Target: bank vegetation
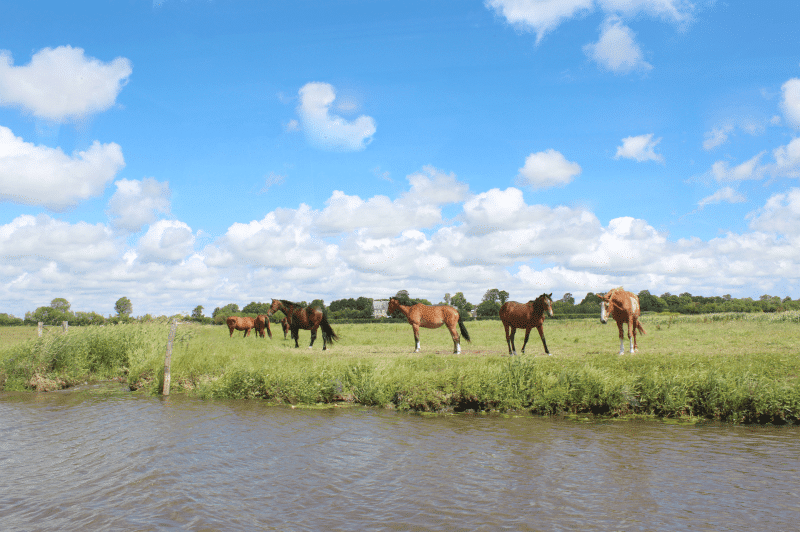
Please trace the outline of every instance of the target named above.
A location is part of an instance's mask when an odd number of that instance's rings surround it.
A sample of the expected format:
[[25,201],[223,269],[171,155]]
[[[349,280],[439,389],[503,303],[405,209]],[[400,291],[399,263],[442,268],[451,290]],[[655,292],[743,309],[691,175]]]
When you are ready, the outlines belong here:
[[[525,412],[541,415],[584,414],[718,420],[739,423],[800,424],[800,311],[778,313],[687,315],[645,315],[647,335],[640,337],[640,354],[618,356],[617,328],[594,319],[544,322],[547,341],[554,355],[547,357],[534,329],[524,355],[509,357],[502,326],[498,321],[466,321],[473,343],[462,343],[462,355],[451,355],[452,343],[446,329],[421,330],[422,353],[414,355],[411,326],[399,323],[334,325],[341,340],[324,353],[319,343],[308,351],[309,332],[300,330],[300,350],[275,329],[273,339],[233,335],[219,325],[179,324],[171,362],[172,394],[183,393],[205,398],[257,399],[278,404],[342,406],[356,404],[413,411],[470,411]],[[170,323],[148,323],[75,327],[63,333],[56,327],[37,338],[35,326],[5,327],[0,341],[0,389],[51,391],[94,380],[120,380],[144,394],[161,393],[164,358]],[[517,332],[518,350],[525,332]]]

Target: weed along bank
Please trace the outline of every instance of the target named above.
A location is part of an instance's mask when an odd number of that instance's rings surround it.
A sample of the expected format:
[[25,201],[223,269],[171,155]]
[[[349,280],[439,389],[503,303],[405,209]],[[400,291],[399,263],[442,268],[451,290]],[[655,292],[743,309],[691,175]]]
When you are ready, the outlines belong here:
[[179,323],[126,324],[110,327],[71,327],[67,332],[49,331],[39,338],[35,327],[11,332],[0,347],[0,385],[5,391],[22,390],[52,391],[95,380],[118,380],[142,394],[180,394],[203,398],[255,399],[273,404],[338,406],[350,404],[426,412],[496,411],[545,415],[584,414],[615,417],[636,416],[750,423],[797,424],[800,420],[800,328],[797,314],[723,315],[672,317],[647,316],[647,335],[640,338],[638,353],[618,355],[614,331],[593,320],[552,320],[547,323],[549,356],[534,343],[525,355],[509,356],[503,326],[499,321],[469,321],[470,343],[454,354],[452,337],[443,329],[426,331],[422,351],[412,354],[412,333],[407,323],[335,324],[338,341],[323,351],[320,346],[297,348],[290,338],[230,335],[225,327]]

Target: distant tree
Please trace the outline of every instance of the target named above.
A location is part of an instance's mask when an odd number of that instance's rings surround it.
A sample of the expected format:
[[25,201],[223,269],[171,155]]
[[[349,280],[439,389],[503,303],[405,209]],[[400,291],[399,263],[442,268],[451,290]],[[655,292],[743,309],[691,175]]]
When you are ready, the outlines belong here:
[[220,307],[215,308],[212,317],[215,318],[218,316],[221,316],[225,318],[240,312],[238,304],[232,303],[220,308]]
[[198,319],[203,318],[203,311],[204,307],[202,305],[198,305],[192,312],[191,316],[194,318]]
[[446,305],[450,305],[451,300],[451,296],[450,293],[445,293],[444,298],[443,300]]
[[472,310],[475,308],[474,305],[468,302],[462,292],[457,292],[451,299],[450,305],[458,309],[460,315],[463,317],[469,316]]
[[126,297],[122,297],[118,299],[115,305],[115,310],[120,317],[129,317],[132,313],[132,304],[130,300]]
[[501,305],[501,291],[495,288],[487,290],[482,299],[482,302],[477,306],[476,311],[477,315],[484,317],[498,316]]
[[575,300],[572,294],[568,292],[564,294],[562,298],[557,301],[569,304],[574,305],[575,301]]
[[325,310],[324,300],[320,299],[315,299],[310,303],[311,307],[317,308],[323,310]]
[[15,326],[24,324],[24,320],[22,319],[6,313],[0,313],[0,326]]
[[251,302],[244,307],[241,311],[242,313],[253,314],[267,314],[272,303]]
[[50,307],[54,309],[65,313],[70,311],[71,304],[64,298],[55,298],[50,302]]
[[640,304],[642,311],[649,311],[660,312],[667,308],[667,304],[663,299],[653,295],[647,290],[643,290],[638,293]]

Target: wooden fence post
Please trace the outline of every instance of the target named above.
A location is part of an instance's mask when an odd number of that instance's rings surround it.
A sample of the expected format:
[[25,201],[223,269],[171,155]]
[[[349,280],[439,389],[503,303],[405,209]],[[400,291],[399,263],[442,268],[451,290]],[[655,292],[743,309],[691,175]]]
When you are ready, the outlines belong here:
[[38,322],[38,337],[42,337],[43,333],[43,322]]
[[62,329],[64,333],[67,333],[68,331],[68,321],[62,321]]
[[168,396],[170,392],[170,388],[171,374],[170,376],[171,357],[177,324],[177,318],[175,318],[172,323],[168,339],[164,367],[164,379],[163,390],[162,392],[164,396]]

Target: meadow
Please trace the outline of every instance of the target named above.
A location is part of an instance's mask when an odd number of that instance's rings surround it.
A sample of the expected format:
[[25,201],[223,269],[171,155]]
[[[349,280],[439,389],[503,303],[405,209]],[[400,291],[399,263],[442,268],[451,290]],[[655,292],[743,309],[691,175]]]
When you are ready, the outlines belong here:
[[[332,324],[340,340],[323,352],[320,337],[309,351],[309,332],[301,330],[299,349],[274,326],[274,338],[244,337],[237,331],[231,339],[225,326],[179,324],[172,356],[171,391],[209,398],[259,399],[277,404],[331,406],[363,405],[422,412],[455,411],[525,412],[542,415],[594,415],[616,417],[642,416],[689,420],[709,419],[741,423],[800,424],[800,312],[779,313],[643,316],[647,335],[639,335],[639,354],[617,355],[619,345],[616,324],[601,325],[599,319],[545,320],[545,334],[552,356],[545,355],[536,330],[532,331],[525,355],[510,357],[500,321],[466,321],[473,342],[462,342],[462,354],[452,355],[452,342],[446,329],[421,330],[422,353],[414,354],[412,328],[406,323]],[[116,379],[143,393],[160,394],[163,382],[163,365],[170,323],[149,323],[72,328],[65,334],[55,327],[38,339],[35,326],[0,328],[0,389],[52,391],[88,381]],[[517,350],[521,348],[524,332],[517,331]]]

